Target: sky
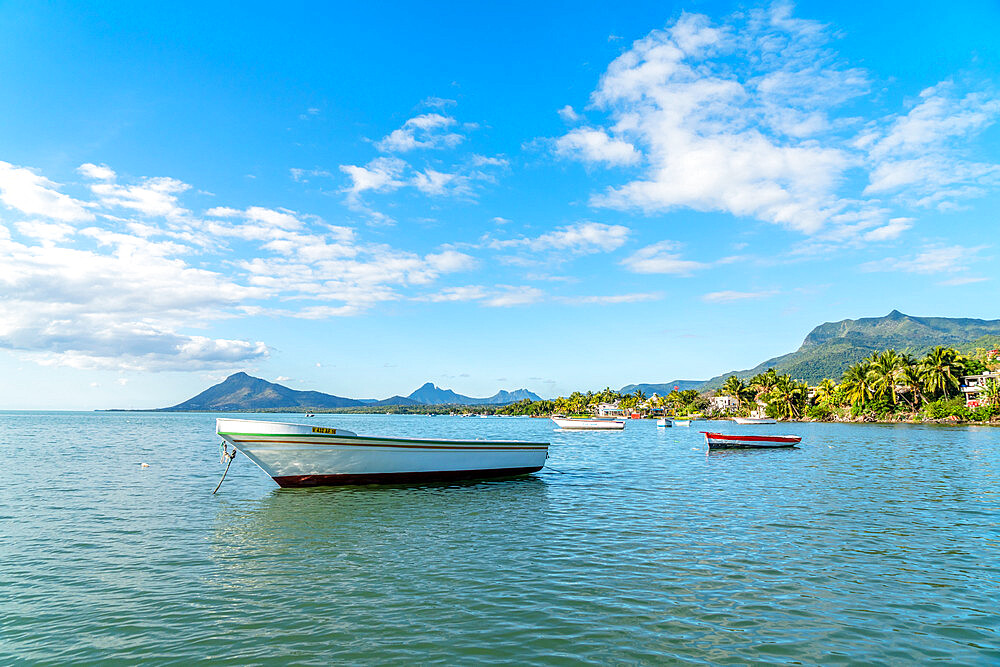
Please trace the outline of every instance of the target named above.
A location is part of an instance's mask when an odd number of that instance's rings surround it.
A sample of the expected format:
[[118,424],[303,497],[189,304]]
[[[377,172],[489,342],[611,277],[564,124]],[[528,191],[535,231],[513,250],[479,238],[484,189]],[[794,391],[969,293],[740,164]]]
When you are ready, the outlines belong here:
[[525,387],[545,397],[640,382],[703,379],[793,351],[812,328],[823,322],[885,315],[894,309],[916,316],[998,318],[1000,184],[1000,6],[995,2],[825,2],[477,3],[87,3],[0,1],[0,376],[0,409],[153,408],[176,404],[239,370],[290,386],[359,399],[404,394],[429,381],[472,397]]

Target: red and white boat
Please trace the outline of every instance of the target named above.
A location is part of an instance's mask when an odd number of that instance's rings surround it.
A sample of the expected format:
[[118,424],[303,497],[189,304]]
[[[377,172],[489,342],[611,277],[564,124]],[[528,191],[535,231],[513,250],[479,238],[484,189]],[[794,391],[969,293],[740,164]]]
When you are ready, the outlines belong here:
[[216,431],[223,439],[249,458],[282,487],[409,482],[507,477],[536,472],[543,467],[548,454],[548,443],[513,441],[407,439],[359,436],[343,429],[277,422],[218,418]]
[[731,435],[709,432],[703,432],[709,449],[756,448],[782,448],[793,447],[801,441],[801,437],[788,435]]

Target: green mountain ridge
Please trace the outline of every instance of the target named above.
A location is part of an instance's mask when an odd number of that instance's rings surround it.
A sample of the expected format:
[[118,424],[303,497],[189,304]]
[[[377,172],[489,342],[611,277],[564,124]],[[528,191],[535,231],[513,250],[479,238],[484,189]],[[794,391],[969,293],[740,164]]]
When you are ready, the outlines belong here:
[[747,378],[773,367],[777,372],[816,385],[824,378],[838,380],[849,366],[869,356],[874,352],[891,348],[918,358],[937,345],[953,347],[964,353],[971,353],[978,347],[996,348],[1000,341],[1000,320],[986,320],[967,318],[913,317],[894,310],[886,316],[824,323],[816,327],[807,335],[799,349],[794,352],[769,359],[750,369],[728,372],[705,381],[697,388],[702,391],[719,388],[730,375]]

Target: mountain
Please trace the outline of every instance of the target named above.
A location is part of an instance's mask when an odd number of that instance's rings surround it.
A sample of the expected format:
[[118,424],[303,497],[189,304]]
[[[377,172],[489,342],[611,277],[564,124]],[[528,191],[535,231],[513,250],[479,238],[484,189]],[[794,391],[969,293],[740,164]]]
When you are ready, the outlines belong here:
[[535,394],[525,389],[520,389],[513,392],[509,392],[502,390],[490,397],[484,398],[475,398],[461,395],[449,390],[439,388],[429,381],[411,393],[407,398],[419,404],[430,405],[504,405],[516,402],[525,398],[536,401],[541,399]]
[[453,404],[462,404],[472,399],[458,394],[453,391],[439,388],[431,382],[427,382],[419,388],[414,391],[406,397],[420,404],[430,405]]
[[538,396],[524,389],[517,390],[513,392],[501,391],[489,398],[470,398],[448,390],[441,389],[428,382],[407,397],[395,396],[382,400],[345,398],[314,391],[299,391],[240,372],[232,375],[222,382],[179,404],[162,410],[167,411],[248,411],[274,409],[315,409],[370,406],[404,406],[427,405],[504,405],[524,399],[539,400]]
[[501,390],[494,395],[484,399],[471,399],[481,401],[485,405],[506,405],[527,399],[531,401],[537,401],[541,398],[532,392],[524,389],[520,389],[512,392]]
[[423,404],[411,398],[396,395],[389,398],[374,402],[373,405],[380,406],[406,406],[421,405]]
[[731,375],[747,378],[771,368],[782,374],[814,384],[827,377],[838,380],[849,366],[878,351],[890,348],[919,357],[938,345],[954,347],[971,353],[977,346],[991,347],[1000,335],[1000,320],[986,320],[966,318],[913,317],[894,310],[886,316],[824,323],[816,327],[807,335],[799,349],[794,352],[767,360],[750,369],[729,372],[706,381],[698,389],[703,390],[717,388]]
[[359,406],[365,405],[360,401],[313,391],[299,391],[239,372],[228,377],[223,382],[213,386],[194,397],[177,405],[162,410],[169,411],[218,411],[251,410],[283,408],[333,408]]
[[648,397],[655,393],[660,396],[666,396],[676,387],[679,391],[683,391],[693,389],[697,389],[702,386],[705,382],[704,380],[676,380],[668,383],[654,384],[645,383],[625,385],[619,392],[623,394],[629,394],[634,393],[637,389],[642,391]]

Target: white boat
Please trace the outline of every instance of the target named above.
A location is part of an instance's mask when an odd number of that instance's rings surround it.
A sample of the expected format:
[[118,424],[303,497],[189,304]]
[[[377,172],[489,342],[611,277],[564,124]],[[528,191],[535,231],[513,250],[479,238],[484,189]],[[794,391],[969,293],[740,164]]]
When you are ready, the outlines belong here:
[[775,419],[769,418],[754,418],[756,417],[746,418],[734,417],[733,420],[736,424],[745,425],[772,424],[778,423]]
[[550,418],[562,429],[571,430],[622,430],[625,426],[625,422],[620,420],[601,418],[573,418],[554,416]]
[[793,447],[801,441],[801,437],[788,435],[731,435],[709,432],[704,432],[708,449],[757,448],[784,448]]
[[672,419],[672,425],[678,427],[691,427],[691,420],[683,419]]
[[670,427],[673,425],[671,420],[663,418],[659,418],[656,423],[657,427]]
[[548,443],[513,441],[404,439],[362,436],[342,429],[264,421],[218,418],[217,434],[249,458],[282,487],[408,482],[505,477],[536,472],[542,468],[547,458]]

